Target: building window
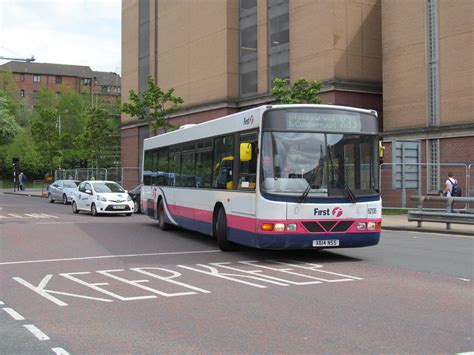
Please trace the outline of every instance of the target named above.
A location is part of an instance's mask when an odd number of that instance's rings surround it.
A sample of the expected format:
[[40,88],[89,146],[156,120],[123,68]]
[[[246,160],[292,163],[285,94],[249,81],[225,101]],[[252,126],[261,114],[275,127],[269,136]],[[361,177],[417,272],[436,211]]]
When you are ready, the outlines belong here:
[[439,126],[440,121],[439,114],[439,69],[438,46],[438,18],[437,14],[438,8],[438,0],[426,0],[426,39],[427,53],[426,57],[427,63],[427,102],[428,126]]
[[24,90],[20,90],[20,97],[25,97],[25,91]]
[[288,0],[268,0],[268,52],[270,89],[275,78],[288,79],[290,75],[289,70],[289,7]]
[[240,32],[240,56],[239,60],[240,72],[240,96],[245,97],[255,95],[257,94],[258,77],[257,74],[257,0],[240,0],[239,20]]
[[39,91],[35,90],[33,92],[33,98],[36,98],[34,99],[38,98],[38,92]]
[[55,95],[58,97],[61,96],[61,92],[57,91],[56,93],[55,91]]
[[81,85],[89,85],[87,86],[91,85],[91,78],[81,78]]
[[150,0],[139,0],[139,32],[138,55],[138,89],[140,92],[147,89],[147,78],[149,74],[150,58]]
[[20,74],[20,81],[23,82],[25,81],[25,74]]
[[61,84],[62,82],[62,76],[56,76],[55,79],[55,83],[57,84]]
[[439,182],[439,139],[434,139],[432,140],[428,140],[428,157],[429,161],[428,170],[428,181],[427,192],[437,192],[440,187]]
[[33,77],[33,82],[36,83],[40,83],[41,81],[41,76],[37,74],[34,74]]
[[106,85],[102,85],[101,88],[101,93],[105,94],[107,91],[107,86]]

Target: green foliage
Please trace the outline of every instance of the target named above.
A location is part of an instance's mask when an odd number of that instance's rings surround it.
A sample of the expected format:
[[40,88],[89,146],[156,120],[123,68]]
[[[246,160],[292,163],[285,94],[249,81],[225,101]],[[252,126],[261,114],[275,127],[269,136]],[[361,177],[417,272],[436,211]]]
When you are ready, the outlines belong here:
[[83,133],[76,138],[76,143],[80,149],[84,152],[85,157],[93,164],[95,168],[103,167],[108,165],[108,158],[107,154],[110,150],[110,146],[118,136],[117,121],[110,118],[106,110],[99,108],[88,108],[85,113],[85,127]]
[[121,110],[126,113],[141,120],[146,120],[151,119],[150,124],[151,131],[155,134],[162,129],[166,131],[174,129],[167,119],[170,114],[180,109],[183,99],[173,95],[174,89],[172,88],[164,92],[159,86],[157,86],[154,82],[151,76],[149,76],[147,89],[137,95],[132,89],[129,93],[129,102],[123,104]]
[[4,93],[0,93],[0,145],[7,144],[13,140],[20,129],[19,125],[16,123],[14,115],[15,108],[10,99]]
[[[31,176],[42,176],[46,167],[46,163],[42,155],[38,152],[28,129],[20,129],[20,131],[11,144],[3,148],[0,152],[1,155],[8,168],[13,157],[18,157],[20,160],[20,169]],[[10,172],[7,168],[8,174]]]
[[321,88],[322,83],[319,81],[308,82],[306,79],[300,78],[291,87],[288,79],[283,79],[277,78],[273,80],[272,95],[275,95],[278,103],[283,104],[292,104],[305,103],[318,104],[322,102],[317,95]]

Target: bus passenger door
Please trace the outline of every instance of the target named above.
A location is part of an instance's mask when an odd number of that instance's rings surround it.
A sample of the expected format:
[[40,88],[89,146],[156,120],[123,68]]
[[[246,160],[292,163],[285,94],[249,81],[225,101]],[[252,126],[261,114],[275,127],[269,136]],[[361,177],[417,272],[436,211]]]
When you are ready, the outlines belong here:
[[231,209],[234,216],[240,216],[234,221],[239,224],[234,227],[237,229],[242,229],[253,232],[255,231],[256,205],[256,183],[257,161],[257,139],[258,135],[257,132],[254,132],[240,135],[238,170],[238,184],[237,186],[239,193],[233,200]]

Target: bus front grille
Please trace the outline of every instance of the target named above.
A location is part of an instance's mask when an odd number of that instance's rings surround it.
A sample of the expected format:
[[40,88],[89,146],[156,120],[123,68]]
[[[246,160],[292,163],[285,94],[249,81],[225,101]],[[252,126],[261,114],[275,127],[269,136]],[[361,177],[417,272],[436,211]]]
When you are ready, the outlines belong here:
[[312,233],[335,232],[345,232],[350,228],[354,221],[329,221],[311,222],[307,221],[302,223],[307,230]]

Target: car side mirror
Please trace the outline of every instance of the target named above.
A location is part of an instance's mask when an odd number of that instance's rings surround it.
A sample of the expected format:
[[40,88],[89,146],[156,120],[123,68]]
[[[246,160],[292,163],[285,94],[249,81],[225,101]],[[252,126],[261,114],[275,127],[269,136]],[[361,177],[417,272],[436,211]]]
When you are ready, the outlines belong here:
[[87,194],[92,195],[92,191],[88,189],[86,189],[85,192]]

